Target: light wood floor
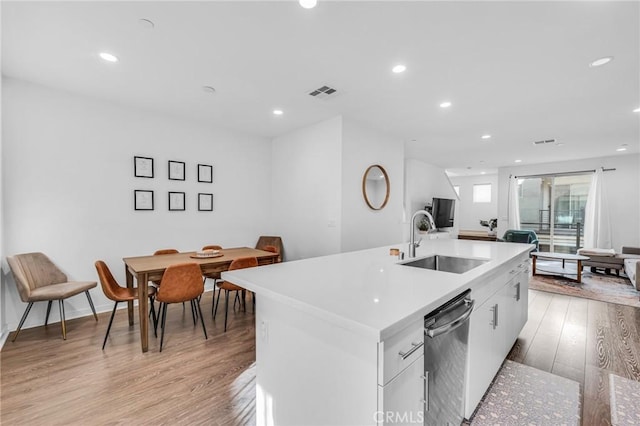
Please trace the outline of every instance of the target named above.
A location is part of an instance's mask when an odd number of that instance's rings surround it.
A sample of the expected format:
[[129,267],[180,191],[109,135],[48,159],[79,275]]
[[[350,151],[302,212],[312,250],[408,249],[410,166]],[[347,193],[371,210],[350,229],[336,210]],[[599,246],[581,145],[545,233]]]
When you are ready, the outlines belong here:
[[[67,341],[62,341],[58,323],[22,331],[16,343],[6,342],[1,352],[0,422],[4,425],[67,425],[166,424],[255,425],[255,340],[254,314],[230,310],[230,324],[227,333],[223,333],[223,312],[219,311],[216,323],[211,320],[211,293],[205,293],[202,305],[210,340],[205,341],[200,326],[194,327],[189,309],[183,312],[181,305],[171,306],[167,316],[167,329],[163,353],[158,353],[159,341],[151,336],[149,353],[141,354],[136,324],[131,330],[127,324],[125,311],[118,311],[105,352],[100,349],[109,314],[100,314],[98,324],[90,317],[68,321]],[[640,381],[640,309],[530,290],[529,319],[508,359],[581,382],[584,396],[583,425],[610,424],[608,372]]]

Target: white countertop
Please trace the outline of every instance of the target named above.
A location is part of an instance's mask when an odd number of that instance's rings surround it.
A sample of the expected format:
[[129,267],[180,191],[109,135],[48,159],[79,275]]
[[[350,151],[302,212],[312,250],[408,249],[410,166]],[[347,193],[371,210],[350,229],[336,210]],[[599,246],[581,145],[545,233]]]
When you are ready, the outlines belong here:
[[[490,261],[462,274],[451,273],[398,265],[409,260],[406,255],[408,244],[404,243],[396,245],[282,263],[254,268],[224,272],[221,277],[256,293],[259,307],[259,297],[269,297],[298,308],[307,313],[319,316],[339,326],[365,333],[381,341],[415,321],[463,291],[480,283],[498,267],[531,249],[531,245],[525,244],[449,239],[423,241],[416,251],[416,259],[433,254],[484,259]],[[400,261],[388,253],[391,246],[405,252],[405,261]]]

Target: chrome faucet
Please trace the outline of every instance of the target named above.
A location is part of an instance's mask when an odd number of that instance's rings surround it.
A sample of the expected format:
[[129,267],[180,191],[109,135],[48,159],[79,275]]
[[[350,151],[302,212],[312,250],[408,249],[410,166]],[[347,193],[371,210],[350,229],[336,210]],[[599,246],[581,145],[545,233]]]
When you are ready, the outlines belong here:
[[412,258],[415,257],[415,251],[416,247],[418,247],[420,242],[415,243],[415,220],[418,215],[422,214],[427,216],[429,223],[430,231],[437,229],[436,228],[432,215],[428,211],[424,210],[418,210],[412,215],[410,223],[410,235],[409,250],[408,257]]

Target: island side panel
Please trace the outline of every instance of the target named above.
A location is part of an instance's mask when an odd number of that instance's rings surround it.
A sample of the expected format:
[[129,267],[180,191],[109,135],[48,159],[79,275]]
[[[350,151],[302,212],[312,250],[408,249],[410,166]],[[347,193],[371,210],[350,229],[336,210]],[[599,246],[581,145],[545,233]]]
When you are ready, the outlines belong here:
[[256,398],[257,425],[376,425],[377,397],[377,340],[370,336],[365,336],[329,323],[313,315],[263,295],[258,295],[256,307],[256,367],[257,375]]

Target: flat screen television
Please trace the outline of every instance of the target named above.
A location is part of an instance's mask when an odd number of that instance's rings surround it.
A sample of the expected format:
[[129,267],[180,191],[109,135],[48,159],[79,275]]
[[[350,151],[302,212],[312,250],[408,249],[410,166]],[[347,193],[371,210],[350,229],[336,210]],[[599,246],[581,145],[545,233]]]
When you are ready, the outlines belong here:
[[454,214],[455,200],[451,199],[437,198],[433,198],[432,207],[432,213],[435,224],[438,229],[442,228],[453,227],[454,225]]

